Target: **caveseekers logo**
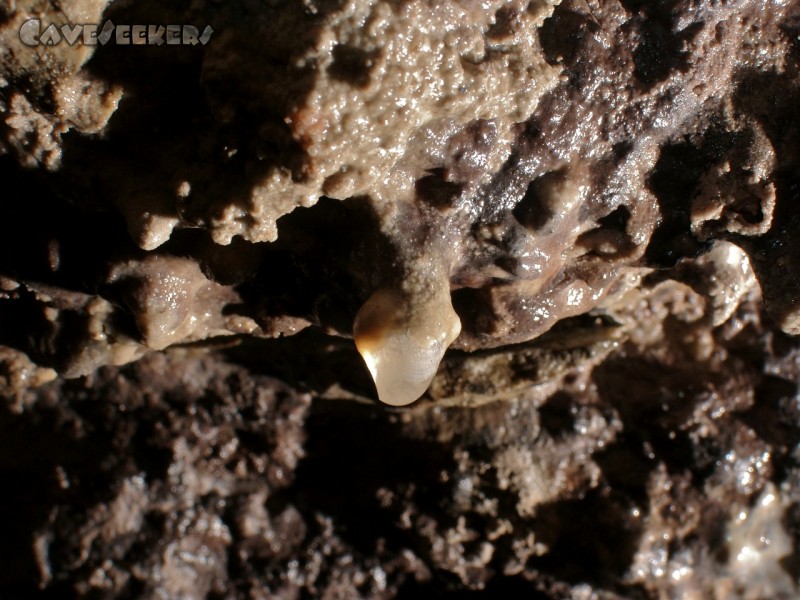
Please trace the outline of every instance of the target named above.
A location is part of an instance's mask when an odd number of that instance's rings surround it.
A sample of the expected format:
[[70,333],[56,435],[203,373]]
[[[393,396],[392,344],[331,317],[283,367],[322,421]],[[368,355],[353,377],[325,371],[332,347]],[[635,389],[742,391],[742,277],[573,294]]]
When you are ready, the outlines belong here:
[[58,26],[52,23],[45,27],[39,19],[30,19],[22,24],[19,31],[20,41],[29,46],[53,46],[63,43],[70,45],[80,44],[89,46],[104,45],[112,42],[118,45],[182,45],[187,46],[206,45],[214,32],[211,26],[206,26],[201,33],[199,29],[192,25],[115,25],[110,19],[101,26],[97,24],[66,24]]

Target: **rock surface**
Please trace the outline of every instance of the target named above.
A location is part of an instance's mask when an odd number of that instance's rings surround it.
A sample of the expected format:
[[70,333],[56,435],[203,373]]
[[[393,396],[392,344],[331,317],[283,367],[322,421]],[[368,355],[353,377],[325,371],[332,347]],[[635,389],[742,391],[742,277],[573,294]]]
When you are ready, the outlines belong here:
[[[4,199],[0,224],[1,499],[8,524],[2,545],[1,597],[290,598],[384,598],[471,594],[491,597],[788,599],[797,597],[800,572],[800,342],[800,223],[793,209],[800,188],[800,10],[794,2],[667,0],[457,1],[387,0],[236,2],[77,2],[66,8],[21,0],[0,5],[0,170]],[[352,338],[355,315],[381,289],[396,307],[391,327],[405,336],[457,336],[422,399],[405,410],[383,407]],[[206,46],[23,45],[18,29],[30,17],[45,23],[188,23],[215,28]]]

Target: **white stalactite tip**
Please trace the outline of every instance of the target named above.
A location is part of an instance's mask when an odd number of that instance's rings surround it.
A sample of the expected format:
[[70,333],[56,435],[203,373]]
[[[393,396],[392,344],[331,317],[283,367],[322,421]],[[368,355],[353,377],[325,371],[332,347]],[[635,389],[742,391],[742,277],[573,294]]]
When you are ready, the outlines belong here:
[[440,291],[416,295],[408,295],[397,291],[382,289],[375,292],[360,309],[354,322],[354,335],[356,346],[371,373],[377,389],[379,399],[386,404],[397,406],[410,404],[422,396],[430,384],[447,349],[460,333],[461,329],[460,319],[453,309],[448,285]]

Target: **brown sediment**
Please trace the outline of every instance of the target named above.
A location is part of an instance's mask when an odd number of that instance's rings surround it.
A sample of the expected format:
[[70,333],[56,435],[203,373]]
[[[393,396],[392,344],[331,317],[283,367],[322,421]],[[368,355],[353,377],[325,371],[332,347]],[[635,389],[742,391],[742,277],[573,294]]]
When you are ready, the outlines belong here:
[[[3,404],[0,500],[12,526],[2,545],[1,595],[386,598],[484,591],[489,595],[558,598],[791,598],[797,596],[800,483],[798,463],[798,217],[800,12],[795,3],[599,0],[448,2],[358,0],[354,2],[194,2],[191,6],[86,2],[59,8],[20,1],[0,6],[0,169],[4,195],[0,221],[0,379]],[[384,408],[352,338],[354,321],[378,290],[394,290],[390,302],[355,333],[374,348],[398,330],[426,339],[461,329],[419,402],[405,411]],[[18,26],[33,15],[47,22],[210,23],[216,31],[208,45],[192,47],[22,46]]]

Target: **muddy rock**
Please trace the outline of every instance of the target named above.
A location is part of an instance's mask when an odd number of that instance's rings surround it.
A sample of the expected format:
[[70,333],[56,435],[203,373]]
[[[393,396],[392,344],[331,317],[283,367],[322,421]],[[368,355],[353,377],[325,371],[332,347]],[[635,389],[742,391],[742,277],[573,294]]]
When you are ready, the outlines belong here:
[[[19,1],[0,3],[0,212],[0,498],[8,523],[2,544],[1,597],[288,598],[521,597],[563,599],[790,599],[798,596],[800,525],[800,304],[797,200],[800,168],[800,8],[791,2],[665,0],[320,1],[78,2],[66,7]],[[34,18],[41,26],[185,24],[210,33],[200,43],[126,45],[110,34],[104,43],[26,43],[19,30]]]

